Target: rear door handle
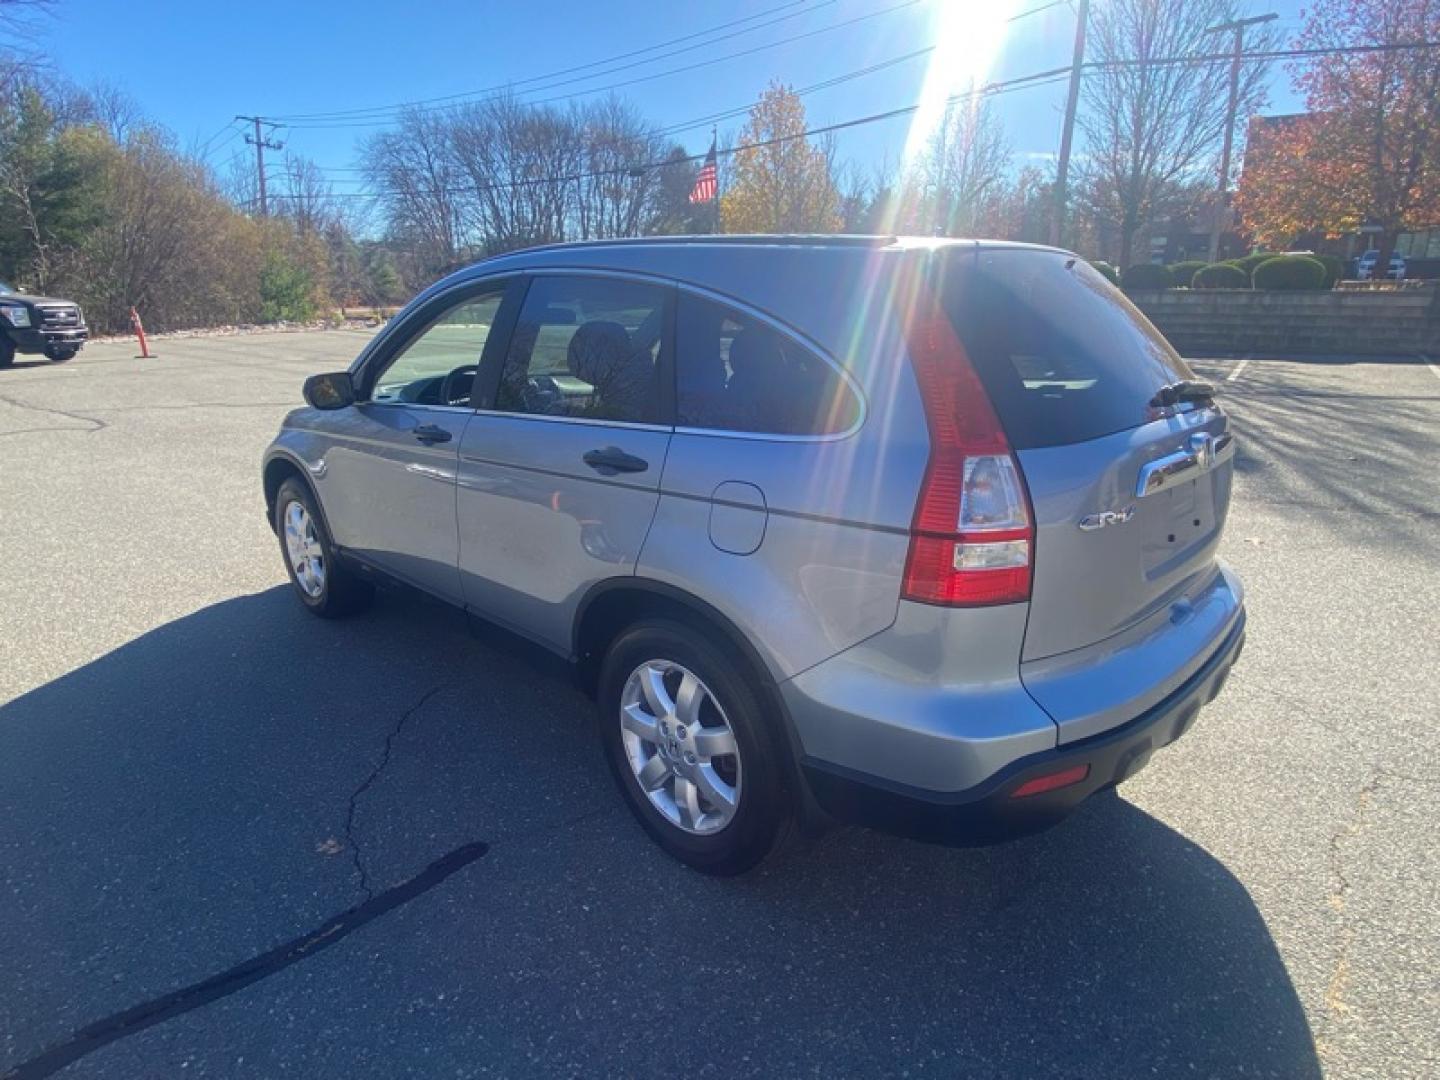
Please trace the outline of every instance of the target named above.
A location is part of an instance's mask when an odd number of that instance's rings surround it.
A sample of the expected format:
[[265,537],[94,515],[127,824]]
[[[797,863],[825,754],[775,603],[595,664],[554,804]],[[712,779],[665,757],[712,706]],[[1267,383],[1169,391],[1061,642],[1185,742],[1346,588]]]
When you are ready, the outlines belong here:
[[605,475],[611,475],[623,472],[645,472],[648,468],[648,462],[641,458],[631,455],[616,447],[590,450],[583,455],[583,461],[592,468]]
[[419,441],[427,445],[438,443],[448,442],[452,437],[451,433],[444,428],[433,424],[425,424],[413,429],[413,435]]

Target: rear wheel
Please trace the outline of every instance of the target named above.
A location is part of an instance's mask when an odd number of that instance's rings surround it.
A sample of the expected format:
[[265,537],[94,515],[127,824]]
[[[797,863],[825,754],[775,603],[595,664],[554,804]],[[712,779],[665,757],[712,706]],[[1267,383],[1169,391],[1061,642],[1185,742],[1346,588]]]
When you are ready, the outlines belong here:
[[15,346],[8,338],[0,337],[0,368],[9,368],[13,363],[15,355]]
[[605,658],[599,683],[601,734],[608,762],[625,799],[645,830],[672,856],[703,872],[719,875],[741,874],[766,858],[789,817],[777,745],[744,665],[709,639],[681,624],[659,619],[634,625],[616,639]]
[[368,606],[373,599],[373,587],[335,557],[333,545],[309,489],[299,481],[292,478],[280,485],[275,504],[275,525],[290,580],[301,602],[317,616],[332,618],[352,614]]

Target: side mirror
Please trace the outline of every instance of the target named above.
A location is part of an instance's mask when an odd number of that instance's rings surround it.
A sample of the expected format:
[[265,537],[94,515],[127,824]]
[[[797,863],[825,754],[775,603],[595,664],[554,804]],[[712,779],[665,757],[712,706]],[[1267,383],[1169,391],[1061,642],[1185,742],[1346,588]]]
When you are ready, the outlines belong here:
[[311,407],[321,410],[337,410],[354,404],[355,400],[354,386],[348,371],[315,375],[307,378],[303,386],[303,395],[305,400]]

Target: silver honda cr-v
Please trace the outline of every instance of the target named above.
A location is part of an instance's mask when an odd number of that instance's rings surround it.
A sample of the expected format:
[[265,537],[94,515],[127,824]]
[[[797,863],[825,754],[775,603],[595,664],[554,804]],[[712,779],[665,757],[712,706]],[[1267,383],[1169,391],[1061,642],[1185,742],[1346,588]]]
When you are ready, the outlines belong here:
[[978,843],[1045,825],[1141,768],[1153,750],[1179,737],[1221,686],[1244,643],[1242,586],[1216,555],[1231,491],[1233,443],[1226,416],[1158,332],[1091,266],[1064,251],[999,243],[845,237],[659,238],[540,248],[486,260],[429,288],[373,339],[347,372],[314,376],[263,459],[264,496],[299,600],[319,616],[347,614],[369,602],[374,577],[398,578],[566,657],[598,702],[602,745],[625,799],[649,833],[674,856],[711,873],[736,873],[757,863],[791,824],[838,818],[941,841]]

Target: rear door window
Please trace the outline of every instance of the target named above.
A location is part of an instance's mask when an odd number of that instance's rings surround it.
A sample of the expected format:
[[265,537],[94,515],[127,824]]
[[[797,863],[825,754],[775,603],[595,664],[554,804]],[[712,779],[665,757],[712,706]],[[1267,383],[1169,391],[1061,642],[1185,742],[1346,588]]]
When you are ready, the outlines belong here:
[[494,407],[501,411],[613,421],[659,423],[663,415],[659,363],[665,328],[666,287],[615,278],[543,274],[531,282],[511,337]]
[[718,302],[683,291],[678,295],[676,321],[676,375],[677,425],[686,427],[776,435],[820,435],[844,432],[854,425],[859,415],[859,401],[835,367],[768,323]]
[[1156,417],[1149,403],[1161,386],[1194,376],[1168,342],[1121,293],[1085,261],[1062,253],[999,248],[951,253],[939,265],[937,287],[945,307],[1015,449],[1074,444],[1136,427]]

